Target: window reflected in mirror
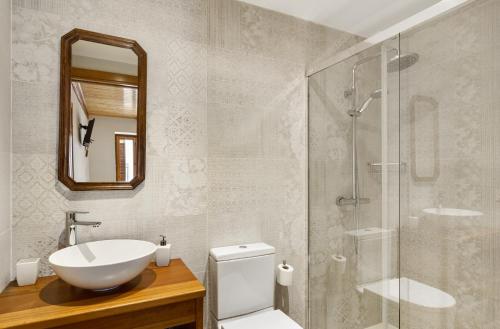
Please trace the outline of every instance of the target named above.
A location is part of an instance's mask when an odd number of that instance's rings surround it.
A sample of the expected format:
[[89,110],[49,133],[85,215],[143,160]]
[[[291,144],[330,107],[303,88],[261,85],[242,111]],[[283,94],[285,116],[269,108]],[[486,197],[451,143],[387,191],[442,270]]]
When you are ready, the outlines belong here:
[[120,182],[127,182],[132,180],[135,176],[137,164],[136,161],[137,138],[135,134],[117,133],[115,135],[116,175],[116,180]]

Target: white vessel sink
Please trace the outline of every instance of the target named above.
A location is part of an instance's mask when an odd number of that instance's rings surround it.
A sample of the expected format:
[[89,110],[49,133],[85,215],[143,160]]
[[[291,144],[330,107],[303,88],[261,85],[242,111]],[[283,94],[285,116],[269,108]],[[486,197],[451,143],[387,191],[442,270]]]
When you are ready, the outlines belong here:
[[54,271],[61,279],[74,286],[86,289],[97,290],[105,290],[112,289],[131,280],[142,272],[147,266],[156,250],[156,246],[152,243],[144,241],[134,240],[104,240],[100,241],[84,243],[62,249],[55,252],[49,257],[49,262]]

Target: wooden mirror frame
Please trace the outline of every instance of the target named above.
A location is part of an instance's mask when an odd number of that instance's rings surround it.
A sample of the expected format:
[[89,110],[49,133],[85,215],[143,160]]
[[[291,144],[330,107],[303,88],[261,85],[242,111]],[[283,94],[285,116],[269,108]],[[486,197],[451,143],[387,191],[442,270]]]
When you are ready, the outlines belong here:
[[[147,55],[144,50],[136,41],[119,37],[79,29],[75,29],[61,37],[60,89],[59,143],[58,148],[58,179],[72,191],[111,190],[132,190],[145,180],[146,154],[146,90],[147,68]],[[69,176],[69,140],[71,128],[71,74],[72,44],[80,40],[94,42],[129,49],[133,51],[138,57],[138,73],[137,120],[137,173],[134,179],[129,182],[76,182],[73,178]]]

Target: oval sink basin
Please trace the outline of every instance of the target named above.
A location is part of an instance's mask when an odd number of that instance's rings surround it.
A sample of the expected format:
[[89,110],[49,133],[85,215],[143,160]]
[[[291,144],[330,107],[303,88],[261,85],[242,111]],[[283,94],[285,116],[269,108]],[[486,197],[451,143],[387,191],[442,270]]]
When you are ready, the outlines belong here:
[[156,246],[151,242],[136,240],[103,240],[92,242],[84,243],[62,249],[55,252],[49,257],[49,262],[54,271],[61,279],[74,286],[86,289],[97,290],[105,290],[112,289],[131,280],[142,272],[148,265],[152,257],[156,250]]

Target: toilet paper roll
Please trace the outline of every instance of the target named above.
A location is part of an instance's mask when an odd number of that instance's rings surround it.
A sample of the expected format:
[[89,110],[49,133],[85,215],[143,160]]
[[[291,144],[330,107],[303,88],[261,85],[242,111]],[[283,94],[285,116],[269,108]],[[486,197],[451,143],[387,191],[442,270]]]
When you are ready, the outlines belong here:
[[280,285],[285,286],[291,286],[293,282],[293,275],[294,269],[291,265],[287,264],[280,264],[279,266],[278,264],[278,269],[277,280]]
[[327,283],[326,304],[326,328],[341,328],[346,327],[342,316],[340,316],[338,310],[345,306],[345,296],[344,292],[345,286],[344,282],[347,260],[343,255],[334,254],[330,256],[330,260]]
[[346,256],[336,254],[331,256],[332,261],[331,265],[331,269],[333,273],[339,274],[343,274],[345,273],[346,265]]

